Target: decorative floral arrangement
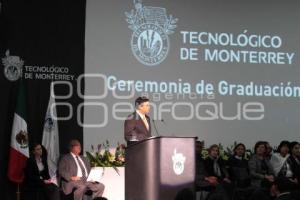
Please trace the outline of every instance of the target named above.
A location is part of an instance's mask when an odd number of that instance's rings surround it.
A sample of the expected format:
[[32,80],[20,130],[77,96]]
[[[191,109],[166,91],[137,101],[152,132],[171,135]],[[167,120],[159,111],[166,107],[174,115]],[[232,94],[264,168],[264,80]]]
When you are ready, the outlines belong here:
[[106,139],[106,142],[102,144],[98,144],[97,149],[96,151],[93,145],[91,145],[91,152],[86,152],[87,157],[91,163],[91,167],[113,167],[116,171],[118,173],[117,167],[123,167],[125,164],[125,145],[123,144],[118,144],[114,152],[111,151],[109,142]]

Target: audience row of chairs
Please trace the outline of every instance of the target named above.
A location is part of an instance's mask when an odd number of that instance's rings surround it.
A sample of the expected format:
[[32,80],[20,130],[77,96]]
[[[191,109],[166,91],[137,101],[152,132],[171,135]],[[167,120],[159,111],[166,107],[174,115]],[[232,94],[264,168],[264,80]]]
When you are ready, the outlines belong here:
[[197,141],[196,147],[197,155],[196,170],[197,168],[196,179],[196,189],[200,195],[201,199],[234,200],[265,200],[274,199],[278,200],[285,199],[300,199],[299,195],[300,189],[300,146],[299,142],[294,142],[282,141],[279,145],[276,151],[272,150],[268,142],[260,141],[255,144],[254,151],[249,160],[245,155],[246,149],[244,144],[240,143],[234,147],[233,154],[227,161],[220,157],[220,150],[218,145],[212,145],[208,150],[208,156],[204,159],[202,155],[202,147],[201,142]]
[[[208,156],[203,159],[202,152],[202,142],[196,141],[196,190],[202,200],[269,200],[274,199],[279,200],[288,199],[295,200],[300,199],[300,142],[294,142],[282,141],[279,145],[276,151],[273,151],[268,142],[260,141],[255,144],[254,151],[249,160],[245,155],[246,149],[244,144],[240,143],[235,146],[233,150],[233,155],[227,160],[220,158],[220,150],[218,145],[211,145],[208,150]],[[42,145],[36,144],[32,149],[32,156],[28,159],[27,166],[25,170],[26,179],[23,189],[22,199],[51,200],[68,199],[72,199],[73,195],[64,195],[60,188],[50,181],[46,156],[46,149],[42,150]]]

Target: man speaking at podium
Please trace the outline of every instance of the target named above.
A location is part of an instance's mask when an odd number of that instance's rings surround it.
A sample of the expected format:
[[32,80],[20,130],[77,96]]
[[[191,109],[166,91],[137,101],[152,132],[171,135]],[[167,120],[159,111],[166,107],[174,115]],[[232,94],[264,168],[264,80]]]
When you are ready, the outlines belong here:
[[150,103],[148,98],[144,97],[138,97],[135,101],[135,112],[129,115],[125,121],[124,126],[124,135],[128,145],[129,145],[137,141],[140,141],[145,139],[149,137],[151,137],[151,129],[150,118],[147,114],[149,113],[150,109]]

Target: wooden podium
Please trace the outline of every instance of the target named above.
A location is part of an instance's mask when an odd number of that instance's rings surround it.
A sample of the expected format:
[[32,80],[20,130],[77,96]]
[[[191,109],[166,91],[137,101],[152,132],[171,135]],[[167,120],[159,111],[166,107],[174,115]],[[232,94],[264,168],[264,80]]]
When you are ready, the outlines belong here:
[[126,149],[125,182],[125,200],[175,200],[180,197],[185,196],[190,196],[194,194],[195,170],[195,143],[196,137],[164,137],[151,137],[142,141],[137,142],[128,146]]

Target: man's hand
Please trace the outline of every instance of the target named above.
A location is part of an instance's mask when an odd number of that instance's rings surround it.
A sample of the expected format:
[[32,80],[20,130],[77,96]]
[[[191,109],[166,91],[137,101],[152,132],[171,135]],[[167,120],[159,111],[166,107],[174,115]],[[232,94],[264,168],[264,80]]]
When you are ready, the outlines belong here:
[[70,180],[75,181],[79,181],[81,178],[77,176],[74,176],[70,178],[72,179]]
[[291,177],[289,180],[294,183],[297,184],[298,184],[298,179],[296,178],[292,179]]
[[265,179],[266,179],[270,182],[274,182],[274,177],[271,175],[265,175]]
[[230,179],[226,177],[226,178],[223,179],[224,182],[231,183],[231,180]]
[[218,181],[217,177],[211,176],[207,177],[205,177],[205,180],[209,182],[211,185],[215,186],[219,184]]
[[44,183],[47,184],[51,184],[51,182],[52,184],[51,179],[47,179],[49,180],[44,180]]

